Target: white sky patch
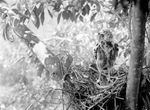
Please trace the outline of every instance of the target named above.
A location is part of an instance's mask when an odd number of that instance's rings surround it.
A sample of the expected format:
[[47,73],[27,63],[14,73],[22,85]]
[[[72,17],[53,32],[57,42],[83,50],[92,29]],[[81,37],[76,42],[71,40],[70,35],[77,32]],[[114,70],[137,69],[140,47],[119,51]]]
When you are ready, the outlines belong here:
[[49,57],[47,49],[45,44],[41,42],[37,43],[33,48],[33,51],[37,56],[42,63],[43,65],[46,57],[47,59],[48,55]]

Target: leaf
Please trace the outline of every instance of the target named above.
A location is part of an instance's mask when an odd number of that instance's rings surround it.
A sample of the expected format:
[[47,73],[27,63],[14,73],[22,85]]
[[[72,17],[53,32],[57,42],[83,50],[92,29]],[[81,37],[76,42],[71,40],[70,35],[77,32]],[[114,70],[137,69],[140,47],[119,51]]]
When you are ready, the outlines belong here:
[[70,20],[72,21],[76,21],[75,16],[73,13],[70,13]]
[[69,20],[67,19],[71,18],[71,15],[73,17],[72,13],[69,9],[67,12],[68,17],[67,15],[66,19]]
[[54,11],[58,12],[60,11],[60,7],[62,4],[62,2],[57,2],[59,3],[55,3],[53,10],[56,10]]
[[31,14],[29,10],[27,8],[24,14],[29,17],[31,16]]
[[66,11],[63,11],[62,14],[63,19],[66,19],[66,15],[67,15]]
[[68,70],[73,61],[73,57],[69,54],[64,65],[67,69]]
[[110,10],[106,11],[103,12],[110,14],[115,14]]
[[79,18],[83,23],[83,17],[81,16],[79,16]]
[[33,25],[34,24],[36,28],[39,28],[40,24],[39,17],[38,16],[34,16],[35,21],[33,21]]
[[87,1],[85,0],[80,0],[79,2],[82,7],[85,3]]
[[76,23],[78,18],[80,14],[80,13],[79,13],[75,15],[75,21]]
[[19,13],[18,9],[12,9],[13,12],[17,14],[19,14]]
[[37,76],[41,77],[42,74],[45,67],[43,66],[45,65],[40,64],[38,65]]
[[25,33],[27,35],[26,31],[27,32],[31,32],[27,34],[31,36],[32,32],[27,26],[23,24],[24,25],[17,23],[18,21],[15,22],[18,24],[18,25],[13,28],[13,30],[17,36],[22,38],[23,36],[24,38]]
[[39,16],[39,14],[37,10],[37,9],[36,5],[33,10],[34,14],[37,16]]
[[37,13],[37,7],[35,6],[33,10],[33,13],[32,13],[34,20],[33,19],[33,23],[38,29],[40,25],[39,15]]
[[6,4],[8,3],[4,0],[0,0],[0,3],[4,3]]
[[[9,31],[10,33],[10,25],[7,23],[4,28],[3,31],[3,36],[4,40],[8,40],[12,42],[14,41],[14,39],[13,35],[10,35]],[[11,37],[10,38],[10,36],[11,36]]]
[[50,55],[46,58],[45,59],[45,65],[56,65],[54,64],[58,63],[58,61],[57,57],[53,56],[50,56]]
[[44,10],[41,14],[41,21],[42,25],[43,25],[45,18]]
[[71,11],[70,10],[66,10],[62,12],[62,15],[63,19],[69,20],[67,19],[69,19],[71,15]]
[[92,22],[94,20],[97,13],[93,14],[90,20]]
[[53,16],[51,12],[50,11],[49,9],[48,12],[51,18],[53,18]]
[[[25,21],[27,18],[28,20],[30,16],[26,16],[26,11],[25,14],[23,14],[20,12],[19,11],[19,10],[14,8],[14,9],[11,10],[16,14],[19,15],[20,19],[20,21]],[[23,20],[23,19],[24,19],[25,20]]]
[[24,23],[26,19],[26,17],[22,17],[24,16],[20,17],[20,22]]
[[85,16],[86,15],[86,11],[83,9],[82,11],[82,15]]
[[37,15],[39,15],[44,11],[44,7],[42,6],[44,6],[42,2],[39,7],[40,8],[37,8],[36,12],[37,10],[36,14],[37,12]]
[[7,22],[5,30],[5,34],[7,39],[9,38],[9,33],[8,35],[9,30],[9,26],[10,26]]
[[57,23],[59,24],[62,13],[59,13],[57,19]]
[[82,10],[82,15],[85,16],[87,14],[89,14],[90,8],[88,4],[86,4],[84,8]]
[[6,30],[7,24],[6,24],[3,30],[3,37],[5,41],[6,39]]
[[64,8],[67,10],[70,8],[70,9],[74,7],[74,5],[70,4]]

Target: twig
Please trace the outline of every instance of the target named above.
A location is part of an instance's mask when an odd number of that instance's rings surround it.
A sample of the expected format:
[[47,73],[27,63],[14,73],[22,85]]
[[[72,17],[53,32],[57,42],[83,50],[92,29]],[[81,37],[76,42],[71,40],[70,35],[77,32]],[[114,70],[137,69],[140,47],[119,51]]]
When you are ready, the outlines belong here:
[[32,103],[28,106],[27,106],[25,110],[28,110],[33,106],[34,102]]
[[111,9],[110,8],[110,7],[103,4],[102,3],[103,7],[105,7],[110,10],[110,12],[117,16],[126,27],[128,26],[126,22],[117,14],[119,13],[117,13]]

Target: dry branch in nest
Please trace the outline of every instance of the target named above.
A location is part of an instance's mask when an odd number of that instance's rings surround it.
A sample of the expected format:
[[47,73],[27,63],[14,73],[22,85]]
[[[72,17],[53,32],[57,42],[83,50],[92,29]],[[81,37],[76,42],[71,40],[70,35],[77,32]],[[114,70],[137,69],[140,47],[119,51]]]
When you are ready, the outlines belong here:
[[[124,105],[125,107],[124,101],[125,103],[125,93],[126,79],[128,69],[126,66],[122,66],[117,70],[116,71],[113,67],[118,51],[118,46],[112,41],[113,37],[112,33],[108,30],[104,30],[103,34],[98,34],[98,42],[97,46],[95,50],[95,64],[92,64],[88,70],[85,70],[76,66],[72,67],[64,79],[65,83],[64,84],[64,90],[69,91],[68,94],[70,97],[72,107],[76,110],[95,110],[99,109],[106,110],[115,110],[119,109],[120,105]],[[124,95],[122,95],[120,94],[124,94]]]
[[[110,78],[107,78],[107,77],[106,73],[103,73],[102,76],[101,81],[101,85],[97,82],[96,82],[98,78],[98,73],[94,70],[97,70],[96,66],[92,65],[94,66],[88,70],[86,70],[78,66],[74,66],[70,69],[69,74],[67,74],[64,78],[63,90],[65,91],[64,94],[70,97],[69,105],[68,110],[70,106],[76,110],[127,110],[127,107],[125,101],[126,83],[127,81],[128,67],[124,65],[120,66],[118,70],[112,69],[111,71]],[[142,110],[146,110],[150,108],[150,98],[149,91],[150,93],[150,88],[148,85],[150,84],[149,79],[148,73],[146,72],[150,70],[144,70],[142,75],[140,91],[139,96],[139,106]]]
[[[79,68],[75,66],[70,69],[70,74],[68,74],[66,75],[64,80],[65,80],[64,86],[63,86],[65,91],[70,91],[65,95],[69,95],[71,100],[70,102],[73,108],[77,110],[92,110],[101,109],[103,110],[110,109],[106,107],[112,107],[117,109],[119,106],[117,105],[123,105],[126,96],[121,94],[125,94],[126,78],[127,74],[126,68],[120,67],[119,70],[112,69],[111,74],[109,79],[105,76],[107,75],[102,75],[101,86],[100,84],[96,82],[96,77],[97,79],[98,73],[90,67],[89,70],[85,70],[81,68],[79,70]],[[110,103],[112,103],[111,105],[107,105]]]

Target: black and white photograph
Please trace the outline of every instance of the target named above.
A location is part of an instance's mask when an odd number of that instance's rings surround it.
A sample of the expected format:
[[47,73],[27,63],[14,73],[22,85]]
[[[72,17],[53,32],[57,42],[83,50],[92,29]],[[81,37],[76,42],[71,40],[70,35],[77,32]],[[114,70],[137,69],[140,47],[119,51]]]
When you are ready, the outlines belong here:
[[150,110],[150,0],[0,0],[0,110]]

